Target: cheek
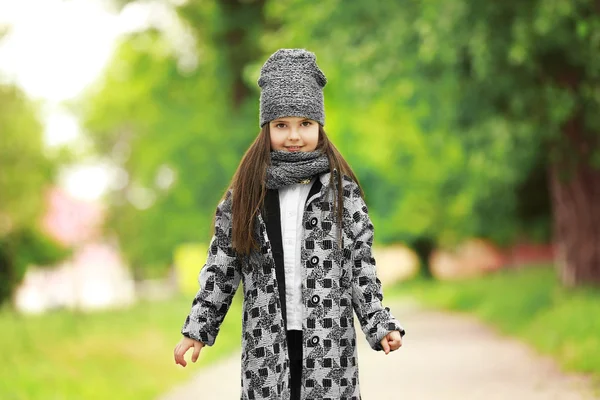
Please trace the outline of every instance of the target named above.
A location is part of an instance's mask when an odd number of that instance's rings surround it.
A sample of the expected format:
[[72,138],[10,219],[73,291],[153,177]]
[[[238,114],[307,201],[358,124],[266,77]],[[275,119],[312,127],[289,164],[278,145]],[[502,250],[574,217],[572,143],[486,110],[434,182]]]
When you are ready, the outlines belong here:
[[283,147],[283,144],[281,140],[275,134],[271,133],[270,136],[271,151],[272,150],[278,150]]
[[311,131],[308,136],[307,134],[307,139],[306,141],[309,146],[311,151],[315,150],[318,144],[319,134],[318,127],[315,128],[317,129],[311,130]]

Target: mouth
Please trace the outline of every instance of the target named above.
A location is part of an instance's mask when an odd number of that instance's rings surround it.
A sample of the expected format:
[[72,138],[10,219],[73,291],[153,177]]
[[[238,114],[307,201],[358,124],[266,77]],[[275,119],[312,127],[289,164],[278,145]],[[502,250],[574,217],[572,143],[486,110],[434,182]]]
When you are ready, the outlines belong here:
[[302,146],[287,146],[286,149],[287,151],[292,152],[296,152],[301,150]]

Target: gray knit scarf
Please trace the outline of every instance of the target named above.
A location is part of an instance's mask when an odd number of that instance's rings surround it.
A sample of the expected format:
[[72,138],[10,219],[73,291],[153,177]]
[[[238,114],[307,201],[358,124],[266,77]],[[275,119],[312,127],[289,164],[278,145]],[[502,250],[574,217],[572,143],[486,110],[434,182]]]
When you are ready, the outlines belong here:
[[310,179],[319,174],[329,171],[330,167],[328,157],[320,151],[306,152],[293,152],[271,151],[271,165],[267,167],[266,185],[268,189],[278,189],[282,187],[299,183],[303,180]]

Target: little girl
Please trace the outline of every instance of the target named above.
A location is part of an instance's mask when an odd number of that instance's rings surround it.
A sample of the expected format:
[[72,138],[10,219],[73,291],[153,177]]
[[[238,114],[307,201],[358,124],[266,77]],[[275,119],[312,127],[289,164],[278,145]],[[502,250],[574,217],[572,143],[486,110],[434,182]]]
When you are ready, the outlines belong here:
[[267,60],[260,71],[260,133],[243,158],[229,188],[216,210],[214,235],[209,248],[207,261],[199,276],[200,287],[182,330],[183,338],[174,350],[175,362],[186,367],[185,353],[193,347],[192,362],[196,361],[203,346],[213,344],[239,284],[243,283],[242,363],[242,399],[360,399],[353,308],[371,348],[388,353],[400,348],[404,331],[400,324],[382,304],[382,291],[371,252],[373,229],[358,181],[350,167],[328,138],[323,128],[325,120],[322,90],[327,81],[317,64],[314,54],[302,49],[280,49]]

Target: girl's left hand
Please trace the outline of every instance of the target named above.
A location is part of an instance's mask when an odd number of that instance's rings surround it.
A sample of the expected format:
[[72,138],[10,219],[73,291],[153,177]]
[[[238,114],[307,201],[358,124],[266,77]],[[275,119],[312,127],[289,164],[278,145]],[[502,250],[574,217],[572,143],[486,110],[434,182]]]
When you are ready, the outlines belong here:
[[402,338],[399,331],[392,331],[385,336],[380,342],[381,345],[386,355],[392,351],[396,350],[402,346]]

